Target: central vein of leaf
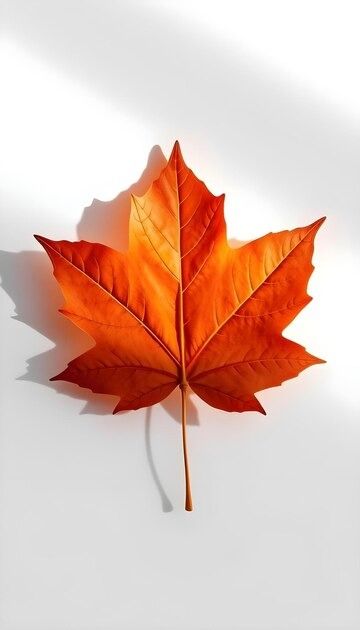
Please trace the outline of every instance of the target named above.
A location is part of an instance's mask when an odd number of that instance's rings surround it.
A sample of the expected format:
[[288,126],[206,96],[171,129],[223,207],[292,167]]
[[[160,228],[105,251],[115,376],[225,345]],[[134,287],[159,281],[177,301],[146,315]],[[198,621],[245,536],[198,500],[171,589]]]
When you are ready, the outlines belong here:
[[176,152],[175,159],[175,186],[177,198],[177,212],[178,234],[178,244],[179,266],[179,299],[178,322],[180,353],[181,375],[181,381],[180,386],[185,389],[187,385],[185,359],[185,346],[184,323],[183,300],[182,264],[181,251],[181,227],[179,191],[178,172],[178,157]]

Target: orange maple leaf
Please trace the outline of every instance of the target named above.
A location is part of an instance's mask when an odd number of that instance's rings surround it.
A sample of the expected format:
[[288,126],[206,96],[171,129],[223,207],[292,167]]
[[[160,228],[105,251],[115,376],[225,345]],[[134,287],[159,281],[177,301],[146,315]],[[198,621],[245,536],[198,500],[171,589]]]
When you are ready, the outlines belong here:
[[129,231],[129,250],[120,252],[99,243],[56,241],[35,235],[50,257],[65,299],[65,305],[60,311],[94,339],[95,346],[69,363],[68,367],[52,380],[66,380],[99,393],[117,395],[120,399],[113,413],[153,405],[168,396],[175,387],[180,386],[182,403],[182,428],[186,489],[185,509],[191,510],[192,506],[186,440],[186,399],[188,386],[211,406],[227,411],[265,411],[255,396],[258,391],[281,384],[309,366],[323,361],[307,353],[304,347],[283,337],[282,331],[311,299],[305,290],[313,268],[311,263],[314,239],[324,217],[306,227],[269,234],[234,249],[228,246],[224,216],[224,195],[214,196],[186,165],[177,141],[166,166],[143,197],[132,195]]

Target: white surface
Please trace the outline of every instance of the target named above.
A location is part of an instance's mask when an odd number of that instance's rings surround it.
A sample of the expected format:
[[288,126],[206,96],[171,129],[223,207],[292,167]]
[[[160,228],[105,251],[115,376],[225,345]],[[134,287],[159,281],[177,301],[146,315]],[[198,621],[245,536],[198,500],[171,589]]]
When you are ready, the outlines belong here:
[[[358,4],[342,2],[236,2],[63,2],[3,0],[1,50],[1,263],[4,290],[1,294],[1,508],[0,630],[354,630],[360,627],[359,493],[360,461],[358,312],[360,113]],[[180,140],[186,161],[216,194],[225,191],[229,237],[246,240],[274,230],[303,225],[327,213],[328,219],[318,235],[310,292],[315,298],[286,333],[329,362],[305,371],[300,377],[258,395],[269,415],[220,413],[195,399],[200,425],[188,428],[195,511],[190,514],[183,511],[183,470],[176,395],[166,405],[114,417],[108,414],[114,401],[67,385],[54,387],[46,381],[89,342],[55,311],[62,301],[45,257],[31,236],[35,232],[54,238],[86,238],[116,244],[117,233],[107,228],[112,206],[101,204],[83,214],[94,198],[111,199],[139,179],[153,145],[160,145],[167,157],[176,138]],[[161,157],[155,147],[149,160],[156,171]],[[125,217],[128,195],[121,196]]]

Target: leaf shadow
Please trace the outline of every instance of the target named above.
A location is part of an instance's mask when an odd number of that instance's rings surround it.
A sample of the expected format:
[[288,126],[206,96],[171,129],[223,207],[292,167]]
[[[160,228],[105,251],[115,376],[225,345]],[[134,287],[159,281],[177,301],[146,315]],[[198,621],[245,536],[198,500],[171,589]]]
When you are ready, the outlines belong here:
[[[84,352],[93,345],[89,337],[63,316],[56,312],[62,305],[63,299],[59,288],[51,273],[49,261],[45,253],[41,251],[22,251],[18,252],[0,251],[1,286],[15,304],[14,319],[25,324],[52,342],[53,347],[28,359],[26,372],[18,377],[18,380],[28,381],[48,386],[57,392],[86,402],[80,414],[92,414],[99,415],[110,414],[118,401],[117,397],[97,394],[67,382],[49,380],[50,377],[60,372],[71,359]],[[110,201],[102,201],[95,199],[89,207],[85,208],[77,227],[77,234],[79,239],[101,242],[117,249],[124,250],[128,248],[128,225],[130,210],[130,193],[141,195],[145,193],[153,180],[157,178],[165,164],[166,160],[159,146],[155,145],[150,152],[146,166],[138,181]],[[172,505],[163,488],[156,469],[151,447],[151,411],[145,410],[145,442],[147,459],[152,477],[160,495],[163,511],[168,512],[172,510]],[[171,418],[180,423],[178,391],[175,391],[161,404]],[[198,414],[190,394],[188,402],[188,424],[198,424]]]
[[158,491],[160,498],[162,507],[162,511],[165,513],[173,511],[173,506],[170,500],[165,491],[156,468],[153,456],[152,448],[151,443],[151,430],[152,412],[152,408],[147,407],[145,413],[145,443],[146,453],[147,459],[152,477],[155,485]]

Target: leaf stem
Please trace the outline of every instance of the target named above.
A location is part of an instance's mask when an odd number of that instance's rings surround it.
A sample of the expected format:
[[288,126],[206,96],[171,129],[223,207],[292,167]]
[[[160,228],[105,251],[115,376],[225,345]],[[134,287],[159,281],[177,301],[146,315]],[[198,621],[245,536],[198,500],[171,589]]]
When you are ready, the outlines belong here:
[[179,386],[181,391],[182,403],[182,433],[183,455],[184,459],[185,481],[186,490],[185,505],[185,511],[192,511],[193,507],[191,491],[191,487],[189,467],[187,451],[186,423],[187,399],[187,383],[181,383]]

